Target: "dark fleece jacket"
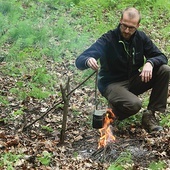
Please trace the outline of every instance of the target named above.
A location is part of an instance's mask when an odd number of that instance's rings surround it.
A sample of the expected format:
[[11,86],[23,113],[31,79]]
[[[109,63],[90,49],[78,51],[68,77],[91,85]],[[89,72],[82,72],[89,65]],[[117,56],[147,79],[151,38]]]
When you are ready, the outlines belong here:
[[144,32],[140,31],[136,31],[128,42],[121,37],[119,25],[115,30],[111,30],[104,34],[93,44],[86,50],[77,58],[75,63],[78,69],[83,70],[88,68],[87,63],[88,59],[91,57],[95,58],[96,60],[100,59],[100,65],[101,67],[99,72],[98,81],[98,87],[102,95],[107,86],[111,83],[127,80],[139,72],[139,69],[143,66],[146,61],[151,63],[154,67],[158,67],[168,62],[167,58],[157,47]]

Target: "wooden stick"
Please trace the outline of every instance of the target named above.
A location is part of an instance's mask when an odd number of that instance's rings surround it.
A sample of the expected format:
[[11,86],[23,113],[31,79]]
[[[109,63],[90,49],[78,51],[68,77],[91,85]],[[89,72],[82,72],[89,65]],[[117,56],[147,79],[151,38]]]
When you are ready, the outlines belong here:
[[60,144],[64,144],[65,136],[65,134],[67,122],[68,109],[69,105],[70,96],[65,95],[68,94],[70,90],[70,84],[69,86],[70,79],[69,77],[65,88],[64,89],[62,85],[60,85],[61,92],[62,94],[62,98],[64,102],[63,117],[62,123],[62,127],[60,135]]

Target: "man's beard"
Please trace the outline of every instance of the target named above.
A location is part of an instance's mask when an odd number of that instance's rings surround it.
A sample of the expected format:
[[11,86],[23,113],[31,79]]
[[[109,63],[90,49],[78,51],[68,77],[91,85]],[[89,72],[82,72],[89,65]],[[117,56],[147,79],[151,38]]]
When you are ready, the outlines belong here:
[[122,37],[127,40],[129,40],[132,35],[128,33],[122,33]]

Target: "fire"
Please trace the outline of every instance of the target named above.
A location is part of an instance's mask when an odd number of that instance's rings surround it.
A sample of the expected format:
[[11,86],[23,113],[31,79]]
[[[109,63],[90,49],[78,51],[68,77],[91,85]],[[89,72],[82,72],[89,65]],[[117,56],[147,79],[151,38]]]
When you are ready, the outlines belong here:
[[113,112],[112,113],[112,109],[107,109],[106,114],[104,120],[103,127],[100,129],[99,130],[101,136],[99,140],[98,147],[98,149],[102,147],[105,147],[108,143],[113,142],[115,141],[115,137],[113,135],[110,127],[112,126],[110,125],[114,120],[115,116]]

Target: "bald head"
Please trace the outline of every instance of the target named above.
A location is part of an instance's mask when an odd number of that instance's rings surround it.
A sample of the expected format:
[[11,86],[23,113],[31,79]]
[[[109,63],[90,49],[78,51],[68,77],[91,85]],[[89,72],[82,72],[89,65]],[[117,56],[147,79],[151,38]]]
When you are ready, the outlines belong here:
[[140,13],[137,9],[133,7],[128,7],[130,8],[126,8],[122,13],[121,19],[123,19],[123,16],[126,15],[130,18],[128,19],[138,19],[138,23],[140,23],[141,19],[141,17]]

